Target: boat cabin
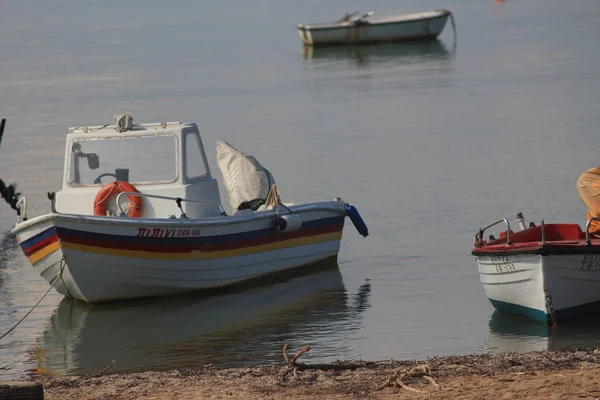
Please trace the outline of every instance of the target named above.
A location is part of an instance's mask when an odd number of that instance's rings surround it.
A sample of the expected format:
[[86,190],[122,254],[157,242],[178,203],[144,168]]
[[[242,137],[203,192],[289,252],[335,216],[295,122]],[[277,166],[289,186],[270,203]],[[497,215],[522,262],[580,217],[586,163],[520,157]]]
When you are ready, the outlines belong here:
[[[56,193],[55,202],[56,212],[74,214],[94,215],[95,204],[100,200],[97,196],[104,186],[116,181],[125,182],[131,185],[141,193],[141,218],[160,218],[179,217],[181,212],[175,199],[182,198],[181,207],[188,218],[221,216],[222,208],[217,181],[211,175],[198,127],[193,123],[171,122],[144,124],[135,124],[129,115],[116,116],[114,125],[71,127],[67,135],[62,189]],[[107,206],[107,215],[120,215],[116,202],[118,192],[110,193],[110,202]],[[127,195],[122,195],[119,200],[120,204],[128,203]]]

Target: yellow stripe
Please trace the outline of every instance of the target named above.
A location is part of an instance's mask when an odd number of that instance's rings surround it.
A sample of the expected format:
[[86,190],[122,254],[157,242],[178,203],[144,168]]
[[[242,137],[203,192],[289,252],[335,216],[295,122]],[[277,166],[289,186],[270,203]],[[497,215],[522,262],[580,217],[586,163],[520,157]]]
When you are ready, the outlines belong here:
[[231,257],[287,248],[335,240],[340,240],[342,236],[342,231],[293,239],[267,244],[237,249],[208,252],[174,253],[163,253],[134,250],[110,249],[93,246],[62,242],[62,246],[66,249],[101,254],[148,259],[178,260],[197,259],[214,259]]
[[57,241],[39,250],[28,257],[31,263],[34,264],[36,263],[43,258],[49,255],[55,251],[60,249],[60,243]]

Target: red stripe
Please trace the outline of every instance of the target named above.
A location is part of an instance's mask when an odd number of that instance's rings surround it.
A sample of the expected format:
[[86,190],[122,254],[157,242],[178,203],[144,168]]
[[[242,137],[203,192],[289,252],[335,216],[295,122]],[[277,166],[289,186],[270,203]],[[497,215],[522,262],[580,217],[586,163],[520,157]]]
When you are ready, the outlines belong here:
[[328,226],[303,229],[296,232],[284,233],[275,233],[269,236],[246,240],[238,242],[212,243],[202,243],[189,245],[177,245],[177,239],[173,238],[173,244],[169,245],[150,243],[141,238],[139,243],[129,243],[117,240],[104,240],[100,239],[92,240],[78,236],[73,236],[66,234],[61,234],[61,241],[68,243],[115,249],[144,251],[166,253],[188,253],[194,251],[200,251],[205,252],[231,250],[236,249],[273,243],[297,238],[314,236],[329,233],[340,231],[343,229],[343,224],[332,224]]
[[58,241],[58,237],[56,234],[49,237],[38,242],[24,250],[24,254],[28,257],[33,254],[49,245],[50,245]]

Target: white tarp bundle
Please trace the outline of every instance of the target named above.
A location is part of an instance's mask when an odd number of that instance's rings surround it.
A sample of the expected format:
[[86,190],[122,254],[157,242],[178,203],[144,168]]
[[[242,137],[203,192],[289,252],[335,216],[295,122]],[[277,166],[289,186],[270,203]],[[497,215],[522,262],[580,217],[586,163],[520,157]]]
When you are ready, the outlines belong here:
[[242,203],[259,199],[265,200],[269,192],[270,186],[276,183],[273,177],[253,156],[243,154],[228,143],[224,141],[217,141],[217,163],[220,169],[224,179],[224,183],[227,190],[232,208],[236,211]]

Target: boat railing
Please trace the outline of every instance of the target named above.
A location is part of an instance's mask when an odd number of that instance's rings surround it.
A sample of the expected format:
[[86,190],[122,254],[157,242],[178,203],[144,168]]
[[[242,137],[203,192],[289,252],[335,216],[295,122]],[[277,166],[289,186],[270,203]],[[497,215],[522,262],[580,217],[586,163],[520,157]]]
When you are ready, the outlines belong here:
[[360,19],[367,18],[374,15],[376,13],[372,10],[368,11],[368,12],[364,14],[359,17]]
[[511,238],[510,240],[511,234],[510,224],[507,219],[503,218],[496,221],[490,224],[479,229],[474,238],[474,242],[476,247],[480,247],[482,242],[484,231],[500,223],[504,222],[507,226],[506,237],[507,240],[506,243],[508,246],[512,245]]
[[591,222],[596,221],[600,222],[600,217],[591,217],[586,223],[586,238],[585,245],[590,247],[591,243],[589,229]]
[[217,205],[221,211],[221,215],[226,215],[225,211],[220,202],[212,201],[207,201],[191,199],[187,199],[179,197],[164,196],[158,195],[149,194],[137,192],[122,192],[117,195],[116,202],[121,216],[127,216],[127,213],[123,209],[120,200],[121,196],[125,195],[125,196],[129,195],[143,197],[152,198],[175,201],[178,207],[182,213],[182,218],[187,218],[181,206],[181,202],[190,202],[204,204],[208,204]]
[[349,21],[352,17],[360,13],[358,12],[360,11],[354,11],[356,12],[349,13],[345,13],[345,15],[341,18],[338,20],[334,22],[339,23],[340,23]]
[[17,223],[19,223],[27,220],[27,204],[26,197],[21,195],[19,199],[16,203],[17,213]]

